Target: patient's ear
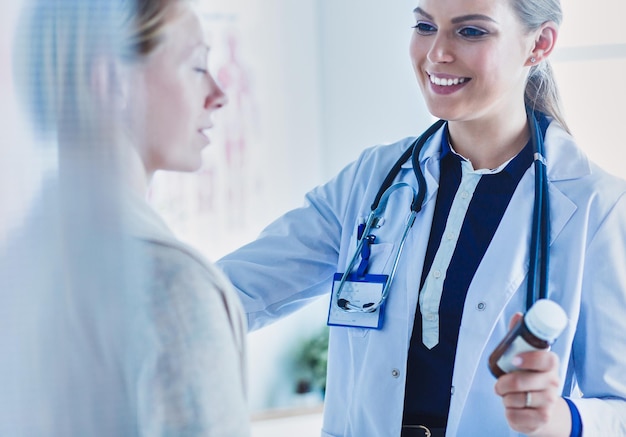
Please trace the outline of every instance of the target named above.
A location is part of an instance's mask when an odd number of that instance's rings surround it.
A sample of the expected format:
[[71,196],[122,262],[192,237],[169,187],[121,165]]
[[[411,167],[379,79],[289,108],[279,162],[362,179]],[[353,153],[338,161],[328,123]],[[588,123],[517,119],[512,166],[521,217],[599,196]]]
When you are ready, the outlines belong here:
[[122,111],[127,107],[128,101],[129,78],[127,73],[119,61],[109,57],[101,56],[94,61],[91,73],[91,81],[90,85],[93,93],[97,100],[97,104],[104,108],[108,108],[117,111]]

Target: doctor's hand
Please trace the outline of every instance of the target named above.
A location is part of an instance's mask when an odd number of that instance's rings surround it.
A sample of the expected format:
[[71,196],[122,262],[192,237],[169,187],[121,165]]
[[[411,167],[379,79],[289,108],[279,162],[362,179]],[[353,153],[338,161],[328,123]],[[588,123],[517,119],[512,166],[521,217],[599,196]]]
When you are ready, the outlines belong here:
[[[495,391],[501,397],[506,410],[505,414],[510,427],[516,431],[532,436],[543,437],[560,436],[569,437],[571,430],[571,415],[566,402],[560,395],[559,387],[560,381],[558,373],[559,365],[559,358],[555,353],[548,351],[534,351],[519,354],[514,363],[520,370],[511,372],[500,377],[495,384]],[[518,314],[512,319],[512,325],[522,316]]]

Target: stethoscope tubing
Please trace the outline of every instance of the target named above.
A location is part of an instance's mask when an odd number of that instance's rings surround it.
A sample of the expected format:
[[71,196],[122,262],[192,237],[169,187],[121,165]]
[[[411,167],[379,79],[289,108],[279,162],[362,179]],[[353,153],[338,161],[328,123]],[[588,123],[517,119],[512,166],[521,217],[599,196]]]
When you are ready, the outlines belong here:
[[378,208],[381,199],[388,188],[392,185],[395,178],[398,174],[403,164],[411,158],[415,175],[418,183],[418,190],[417,195],[413,201],[411,206],[411,210],[417,212],[421,210],[426,194],[426,188],[427,184],[419,163],[419,156],[423,147],[429,138],[443,126],[447,122],[444,120],[439,120],[432,125],[417,139],[409,147],[396,162],[387,175],[380,188],[371,207],[372,211]]
[[532,121],[530,131],[534,154],[535,182],[535,194],[531,237],[526,306],[528,310],[538,299],[547,298],[547,292],[549,268],[550,217],[546,162],[543,138],[536,119],[532,111],[527,108],[529,122]]

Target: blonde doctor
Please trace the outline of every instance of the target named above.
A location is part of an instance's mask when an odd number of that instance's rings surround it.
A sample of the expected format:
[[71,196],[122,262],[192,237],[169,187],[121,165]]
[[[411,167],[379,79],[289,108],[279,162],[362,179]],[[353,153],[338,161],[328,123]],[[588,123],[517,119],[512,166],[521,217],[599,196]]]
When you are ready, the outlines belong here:
[[[291,211],[272,224],[253,242],[218,262],[240,292],[251,328],[259,328],[321,296],[329,300],[330,343],[326,399],[322,437],[445,436],[626,436],[626,335],[626,268],[626,183],[602,171],[578,148],[565,123],[548,60],[557,40],[561,11],[559,0],[419,0],[414,10],[415,24],[410,45],[410,58],[429,112],[443,121],[422,137],[422,149],[410,156],[416,138],[367,149],[332,180],[308,193],[304,207]],[[487,357],[506,334],[511,320],[526,309],[537,169],[545,166],[550,209],[548,297],[564,307],[570,323],[550,351],[519,354],[516,361],[520,369],[495,379],[488,370]],[[385,219],[363,226],[373,208]],[[536,141],[544,143],[545,156],[534,151]],[[413,226],[405,218],[415,209]]]

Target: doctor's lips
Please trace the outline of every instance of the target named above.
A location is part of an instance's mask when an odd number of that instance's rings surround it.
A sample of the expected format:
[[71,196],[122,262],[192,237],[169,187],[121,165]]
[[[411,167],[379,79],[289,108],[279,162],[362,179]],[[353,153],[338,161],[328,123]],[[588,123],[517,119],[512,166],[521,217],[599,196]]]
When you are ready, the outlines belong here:
[[469,82],[472,78],[454,76],[446,75],[440,74],[442,75],[436,75],[432,73],[427,73],[430,83],[434,85],[446,87],[453,86],[457,86]]

